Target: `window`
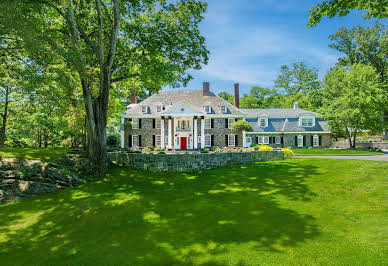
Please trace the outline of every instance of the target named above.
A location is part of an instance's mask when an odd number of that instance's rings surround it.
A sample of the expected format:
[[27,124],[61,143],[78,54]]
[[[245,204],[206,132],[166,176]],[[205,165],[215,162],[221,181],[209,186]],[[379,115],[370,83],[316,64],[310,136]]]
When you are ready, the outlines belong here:
[[220,112],[223,113],[227,113],[227,107],[225,105],[221,105],[223,106],[220,106]]
[[144,105],[141,106],[141,111],[143,114],[148,113],[148,106]]
[[139,136],[137,135],[133,135],[132,138],[132,147],[138,147],[139,145]]
[[180,111],[183,112],[186,110],[183,108],[181,108]]
[[211,106],[206,105],[205,107],[204,105],[204,112],[207,113],[211,113]]
[[252,143],[252,138],[250,137],[246,137],[246,143],[247,145],[251,145]]
[[228,146],[230,146],[234,147],[235,145],[235,135],[229,134],[228,137]]
[[211,135],[205,135],[205,147],[211,147]]
[[165,136],[165,146],[169,145],[168,144],[168,136]]
[[269,144],[269,137],[267,136],[259,136],[258,139],[259,144]]
[[161,145],[161,136],[160,135],[156,135],[155,138],[155,146],[160,147]]
[[318,135],[314,135],[313,138],[313,145],[314,147],[318,147],[319,145],[319,136]]
[[313,125],[313,118],[302,118],[302,127],[312,127]]
[[275,139],[275,144],[281,144],[281,137],[280,136],[276,136]]
[[162,105],[158,105],[157,107],[156,105],[156,112],[158,113],[162,112]]
[[231,128],[231,123],[232,125],[235,121],[235,119],[234,118],[229,118],[228,121],[228,128]]
[[138,129],[139,127],[139,119],[133,119],[132,122],[132,129]]
[[177,129],[184,130],[189,129],[190,123],[189,125],[189,120],[178,120],[178,122]]
[[297,142],[297,146],[299,147],[303,147],[303,136],[302,135],[298,135]]
[[204,124],[205,122],[205,129],[210,129],[211,127],[211,119],[210,118],[206,118]]
[[160,129],[161,127],[161,119],[156,119],[155,122],[155,127],[156,129]]
[[200,145],[201,141],[201,135],[198,135],[198,141],[197,141]]
[[268,119],[266,118],[259,118],[259,126],[262,127],[267,127],[268,125]]

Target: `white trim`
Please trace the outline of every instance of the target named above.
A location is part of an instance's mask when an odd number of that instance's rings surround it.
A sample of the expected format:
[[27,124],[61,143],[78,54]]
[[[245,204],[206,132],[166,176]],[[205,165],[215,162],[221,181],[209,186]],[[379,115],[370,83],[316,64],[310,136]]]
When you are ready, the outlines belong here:
[[281,136],[275,136],[275,144],[281,144]]
[[155,135],[155,146],[157,147],[161,147],[161,135]]
[[[141,113],[143,114],[147,114],[148,112],[148,106],[146,105],[141,105]],[[145,107],[145,111],[144,109]]]
[[258,144],[269,144],[269,136],[258,136]]
[[[133,119],[132,120],[132,129],[139,129],[139,118],[135,118]],[[135,120],[136,122],[136,128],[135,125]]]
[[122,118],[121,121],[121,131],[120,129],[121,133],[121,148],[124,148],[125,144],[125,135],[124,130],[125,118]]
[[[226,114],[228,111],[228,109],[226,105],[220,105],[220,112],[224,114]],[[222,110],[223,109],[225,110]]]
[[201,148],[202,150],[205,146],[204,147],[205,141],[205,120],[203,119],[201,119]]
[[198,119],[194,119],[194,127],[193,131],[194,129],[193,136],[194,139],[193,144],[193,148],[196,149],[198,148],[198,136],[197,138],[198,132]]
[[165,120],[163,119],[161,119],[161,148],[164,149],[165,149]]
[[232,127],[231,126],[231,123],[232,125],[235,121],[235,118],[228,118],[228,128]]
[[[204,125],[205,129],[211,129],[211,121],[212,123],[211,118],[204,118]],[[209,121],[208,125],[207,126],[207,121]]]
[[[258,117],[258,126],[262,128],[268,127],[268,118],[266,117]],[[266,125],[262,125],[262,121],[266,122],[264,124]]]
[[212,113],[212,109],[210,105],[204,105],[204,112],[208,114]]
[[231,147],[235,147],[235,141],[236,135],[232,134],[228,134],[228,146]]
[[172,119],[168,119],[168,149],[172,149]]

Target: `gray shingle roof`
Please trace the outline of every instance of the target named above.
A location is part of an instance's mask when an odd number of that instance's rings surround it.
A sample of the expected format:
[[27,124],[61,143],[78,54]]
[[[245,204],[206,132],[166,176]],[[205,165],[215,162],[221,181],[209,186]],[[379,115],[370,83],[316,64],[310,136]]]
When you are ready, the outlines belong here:
[[163,90],[158,93],[153,95],[141,102],[135,105],[134,104],[128,105],[127,110],[123,115],[141,115],[141,106],[144,105],[150,106],[147,115],[156,115],[161,113],[156,113],[156,106],[161,105],[165,106],[166,110],[171,109],[175,104],[186,103],[191,107],[196,109],[199,113],[203,113],[204,109],[203,105],[210,105],[212,108],[212,114],[223,114],[220,110],[220,106],[223,105],[227,106],[228,111],[227,114],[232,115],[239,115],[244,116],[245,114],[237,108],[212,92],[204,95],[202,90]]
[[239,109],[243,112],[249,116],[247,117],[258,117],[263,116],[271,118],[288,118],[293,117],[295,118],[302,114],[311,114],[318,115],[317,113],[298,108],[297,109],[285,108],[283,109]]
[[257,118],[247,118],[247,121],[251,123],[252,127],[252,131],[257,132],[311,132],[322,131],[326,132],[330,131],[330,130],[326,121],[322,119],[316,118],[314,127],[303,127],[299,126],[299,122],[298,118],[268,118],[268,127],[259,127]]

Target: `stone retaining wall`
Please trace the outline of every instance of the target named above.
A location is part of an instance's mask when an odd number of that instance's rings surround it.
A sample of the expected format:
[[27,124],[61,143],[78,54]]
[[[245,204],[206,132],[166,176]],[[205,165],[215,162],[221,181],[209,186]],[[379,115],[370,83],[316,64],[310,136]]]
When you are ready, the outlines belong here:
[[[388,150],[388,142],[356,142],[356,146],[360,146],[364,149],[372,147],[372,148],[376,148],[384,150]],[[336,148],[349,148],[349,143],[347,142],[333,142],[333,147]]]
[[219,153],[206,153],[184,154],[151,154],[129,153],[109,152],[108,157],[113,161],[114,161],[121,166],[124,166],[139,170],[146,170],[156,172],[188,172],[206,169],[210,169],[232,164],[248,164],[256,162],[284,160],[284,151],[257,151],[255,152],[241,152]]

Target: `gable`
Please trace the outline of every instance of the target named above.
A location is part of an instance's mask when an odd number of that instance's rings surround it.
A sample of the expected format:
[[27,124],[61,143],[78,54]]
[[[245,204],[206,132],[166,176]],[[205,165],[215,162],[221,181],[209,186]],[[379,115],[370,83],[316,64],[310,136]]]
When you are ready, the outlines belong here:
[[161,115],[175,115],[179,114],[186,115],[204,115],[205,113],[198,108],[190,104],[183,102],[179,102],[167,107],[162,113],[161,111]]

